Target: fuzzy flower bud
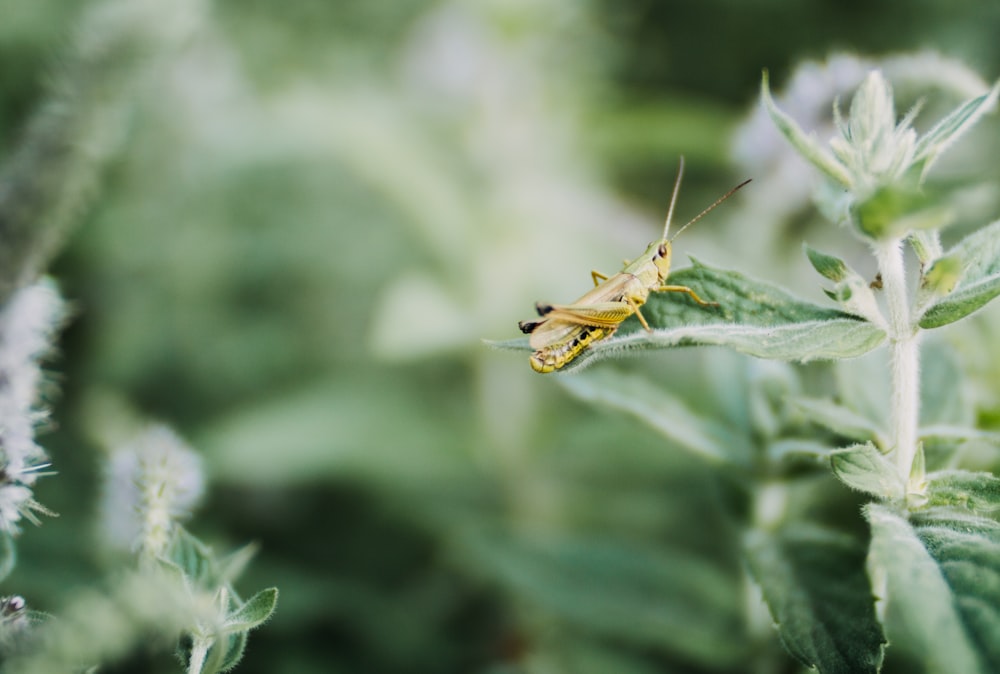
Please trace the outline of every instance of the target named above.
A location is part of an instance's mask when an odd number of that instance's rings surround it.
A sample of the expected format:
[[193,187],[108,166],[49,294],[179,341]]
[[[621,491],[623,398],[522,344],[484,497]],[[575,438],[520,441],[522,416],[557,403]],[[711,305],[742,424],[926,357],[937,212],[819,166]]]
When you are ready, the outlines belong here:
[[162,554],[168,545],[174,522],[184,519],[197,504],[204,491],[204,481],[200,457],[191,449],[168,427],[157,425],[149,428],[129,443],[113,452],[109,461],[103,507],[103,523],[107,537],[111,543],[120,548],[126,547],[154,556]]
[[15,291],[0,314],[0,530],[9,534],[18,534],[21,518],[38,523],[36,513],[51,514],[33,499],[32,486],[48,465],[46,453],[35,441],[35,427],[46,415],[36,407],[39,384],[42,378],[39,361],[50,349],[52,336],[64,316],[64,306],[54,287],[46,282]]

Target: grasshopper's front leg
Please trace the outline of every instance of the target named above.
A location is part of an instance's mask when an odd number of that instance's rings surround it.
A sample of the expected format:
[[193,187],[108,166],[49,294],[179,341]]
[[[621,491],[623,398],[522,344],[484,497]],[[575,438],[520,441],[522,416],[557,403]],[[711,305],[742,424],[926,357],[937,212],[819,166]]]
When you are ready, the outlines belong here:
[[631,298],[626,296],[625,300],[631,308],[647,332],[652,332],[651,328],[641,312],[639,304]]
[[595,287],[599,286],[602,281],[607,281],[609,277],[593,269],[591,273]]
[[716,302],[709,302],[702,299],[690,287],[678,285],[663,285],[655,289],[656,292],[681,292],[688,295],[697,303],[702,306],[716,307],[720,305]]

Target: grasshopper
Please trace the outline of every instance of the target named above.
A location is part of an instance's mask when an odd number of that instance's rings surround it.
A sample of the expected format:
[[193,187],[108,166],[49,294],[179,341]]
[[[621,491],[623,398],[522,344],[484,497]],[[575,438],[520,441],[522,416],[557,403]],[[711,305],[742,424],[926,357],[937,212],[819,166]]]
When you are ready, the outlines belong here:
[[725,194],[668,238],[669,230],[684,168],[682,156],[661,239],[649,244],[645,252],[625,265],[621,271],[610,277],[593,270],[591,274],[595,287],[572,304],[560,305],[537,303],[535,308],[541,320],[518,322],[521,331],[530,335],[529,345],[535,350],[529,359],[531,367],[539,373],[547,373],[562,368],[593,343],[611,337],[624,320],[634,314],[648,332],[652,330],[640,310],[652,292],[683,292],[701,306],[718,306],[699,297],[689,286],[664,284],[670,273],[673,239],[749,182],[744,181]]

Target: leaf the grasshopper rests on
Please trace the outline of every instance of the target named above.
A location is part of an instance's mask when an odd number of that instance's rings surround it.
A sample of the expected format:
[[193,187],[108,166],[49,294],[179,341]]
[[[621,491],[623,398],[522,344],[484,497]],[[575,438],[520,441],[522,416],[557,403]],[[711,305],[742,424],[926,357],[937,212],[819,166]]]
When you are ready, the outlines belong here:
[[[703,299],[719,303],[718,307],[701,306],[679,293],[653,294],[642,310],[653,331],[647,333],[634,318],[626,320],[615,336],[592,345],[562,370],[568,371],[602,359],[634,351],[701,345],[726,346],[755,357],[802,362],[859,356],[881,345],[886,336],[884,331],[870,323],[838,310],[819,306],[793,296],[777,286],[750,278],[736,272],[720,270],[692,259],[694,265],[671,274],[671,282],[692,287]],[[526,339],[486,343],[498,348],[522,350],[530,348]]]

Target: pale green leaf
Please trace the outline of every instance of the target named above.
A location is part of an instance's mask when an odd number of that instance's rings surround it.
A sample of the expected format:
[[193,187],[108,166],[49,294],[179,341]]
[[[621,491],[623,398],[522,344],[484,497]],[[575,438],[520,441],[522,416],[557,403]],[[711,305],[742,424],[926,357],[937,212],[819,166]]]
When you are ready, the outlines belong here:
[[818,273],[830,280],[836,282],[840,282],[849,274],[854,272],[842,259],[826,254],[814,249],[807,244],[803,244],[804,249],[810,262]]
[[932,230],[918,230],[912,232],[907,239],[921,264],[925,266],[929,264],[943,254],[939,233]]
[[0,581],[8,576],[15,567],[17,557],[16,552],[16,548],[13,538],[9,532],[5,531],[0,532]]
[[732,637],[741,629],[741,593],[736,575],[724,571],[706,559],[678,550],[598,537],[568,538],[548,534],[536,537],[515,536],[480,532],[467,538],[468,549],[479,557],[475,564],[486,569],[519,600],[582,629],[623,642],[671,653],[721,669],[734,667],[745,654],[741,641]]
[[[416,479],[453,468],[454,450],[466,430],[461,419],[445,426],[434,422],[431,398],[421,398],[415,388],[395,379],[395,386],[376,372],[365,381],[353,381],[350,385],[322,382],[268,397],[258,404],[240,408],[203,429],[195,444],[203,449],[214,473],[232,481],[273,485],[292,483],[325,473],[342,475],[351,471],[380,479]],[[400,453],[397,448],[404,442],[408,451]],[[389,410],[394,423],[385,423]]]
[[874,602],[865,569],[865,545],[845,534],[807,525],[796,525],[771,534],[757,533],[749,537],[747,548],[750,569],[761,588],[784,645],[800,662],[825,674],[861,674],[878,672],[882,661],[885,640],[874,611]]
[[538,640],[532,643],[531,652],[525,659],[524,667],[514,665],[488,668],[481,674],[527,674],[531,672],[565,672],[575,674],[663,674],[663,669],[641,653],[620,645],[590,638],[586,634],[577,636],[560,632],[555,638]]
[[801,155],[839,185],[849,189],[852,184],[851,176],[845,167],[831,154],[826,146],[821,143],[812,135],[806,134],[792,118],[778,108],[770,94],[768,73],[765,69],[762,76],[761,91],[761,99],[764,106],[777,128],[796,149]]
[[925,426],[947,426],[952,425],[969,429],[974,427],[975,408],[969,401],[969,396],[964,383],[964,374],[956,351],[952,345],[942,341],[929,339],[923,342],[920,373],[921,381],[920,423]]
[[920,318],[919,325],[926,329],[940,327],[956,321],[980,309],[1000,294],[1000,220],[970,234],[949,251],[948,256],[958,256],[962,261],[962,276],[954,291],[929,306]]
[[804,415],[808,420],[847,438],[860,441],[872,441],[881,446],[885,446],[886,442],[881,428],[868,418],[850,409],[831,400],[803,397],[788,401],[790,405]]
[[935,510],[914,515],[909,522],[899,513],[885,506],[870,504],[865,509],[872,531],[872,540],[868,563],[876,593],[883,600],[882,612],[887,634],[892,643],[924,663],[928,672],[961,672],[965,674],[986,674],[1000,670],[1000,526],[994,521],[976,517],[963,517],[952,512]]
[[919,139],[915,148],[914,157],[915,162],[925,161],[922,171],[925,175],[937,157],[951,145],[960,136],[973,125],[987,112],[995,106],[1000,86],[999,81],[990,91],[983,95],[965,102],[944,118]]
[[256,543],[249,543],[229,554],[218,562],[219,571],[218,572],[219,577],[222,581],[227,583],[234,582],[243,572],[249,564],[253,557],[257,554],[260,546]]
[[248,631],[259,626],[268,620],[276,609],[278,594],[277,588],[268,588],[257,593],[243,604],[237,611],[227,616],[224,627],[227,631],[234,632]]
[[1000,433],[981,430],[964,426],[946,425],[922,426],[919,430],[921,440],[927,440],[954,443],[958,443],[970,441],[981,442],[996,449],[1000,449]]
[[987,513],[1000,510],[1000,478],[990,473],[955,470],[934,472],[928,475],[927,497],[929,505],[944,505],[959,506],[973,511]]
[[878,428],[889,428],[889,402],[891,398],[889,360],[886,350],[879,350],[857,358],[838,361],[834,368],[837,396],[841,404],[854,412],[868,419]]
[[242,631],[226,636],[227,649],[219,664],[218,672],[227,672],[233,669],[242,659],[247,643],[247,631]]
[[736,436],[725,427],[712,419],[703,417],[695,412],[683,401],[647,379],[638,375],[598,369],[583,372],[579,376],[560,378],[562,385],[578,398],[622,410],[638,418],[684,449],[715,461],[746,463],[750,460],[751,449],[744,438]]
[[[692,259],[693,265],[670,275],[669,283],[692,287],[706,301],[717,302],[719,306],[700,306],[682,293],[652,293],[642,311],[653,331],[646,332],[635,317],[628,318],[613,337],[594,343],[562,370],[570,371],[592,361],[615,356],[632,351],[700,345],[725,346],[756,357],[799,362],[855,357],[872,350],[884,342],[886,333],[872,324],[840,311],[815,305],[795,297],[777,286],[749,278],[736,272],[718,270]],[[487,344],[497,348],[530,350],[527,338]]]
[[830,458],[831,465],[836,476],[851,488],[885,499],[899,499],[905,494],[905,486],[894,464],[870,442],[831,452]]
[[887,326],[869,282],[839,258],[818,251],[804,244],[805,252],[817,272],[834,282],[833,291],[825,291],[827,295],[839,303],[845,312],[863,318],[886,330]]
[[217,578],[215,566],[211,551],[206,545],[192,535],[179,525],[175,525],[166,554],[166,560],[177,566],[191,582],[198,583],[207,586],[214,585]]

